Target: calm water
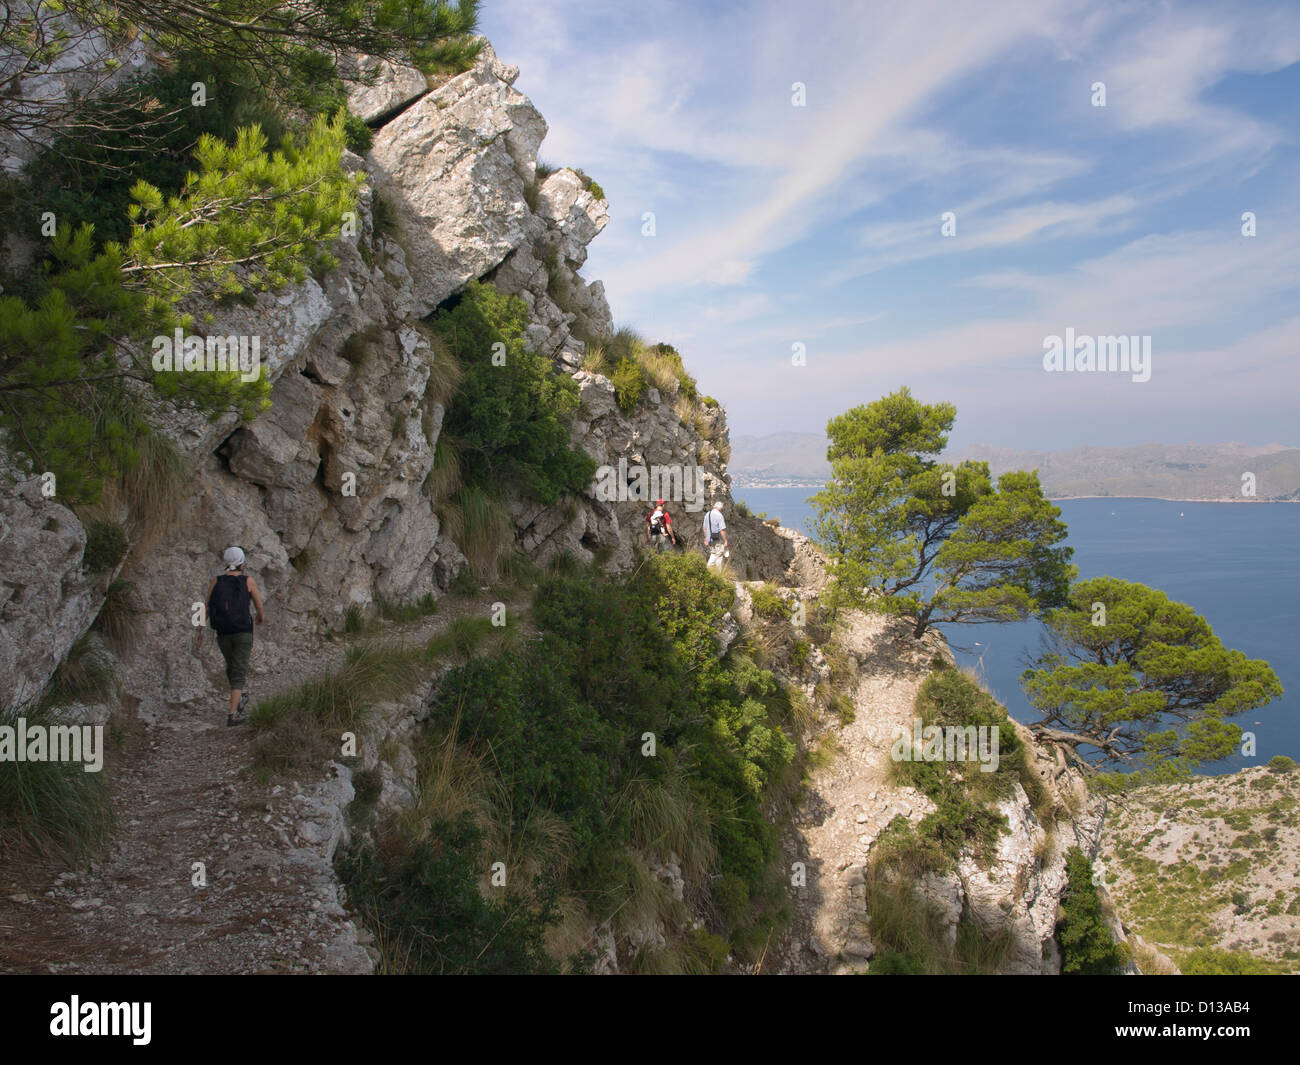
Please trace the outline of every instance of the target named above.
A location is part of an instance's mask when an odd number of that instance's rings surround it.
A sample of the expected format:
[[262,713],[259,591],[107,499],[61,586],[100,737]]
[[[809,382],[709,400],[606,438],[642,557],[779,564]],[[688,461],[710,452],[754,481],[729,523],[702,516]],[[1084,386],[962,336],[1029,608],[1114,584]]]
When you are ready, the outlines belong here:
[[[1300,504],[1213,504],[1134,499],[1060,501],[1081,579],[1106,575],[1146,583],[1197,609],[1227,646],[1270,663],[1287,692],[1278,700],[1232,720],[1256,734],[1258,755],[1253,760],[1237,756],[1206,768],[1219,773],[1259,763],[1280,752],[1300,759],[1300,670],[1296,652],[1300,641]],[[1040,649],[1041,624],[1030,622],[1011,625],[956,625],[943,627],[960,663],[976,668],[1018,721],[1036,719],[1017,682],[1027,657]],[[781,519],[783,524],[806,532],[812,509],[805,500],[815,489],[748,489],[736,491],[750,508]]]

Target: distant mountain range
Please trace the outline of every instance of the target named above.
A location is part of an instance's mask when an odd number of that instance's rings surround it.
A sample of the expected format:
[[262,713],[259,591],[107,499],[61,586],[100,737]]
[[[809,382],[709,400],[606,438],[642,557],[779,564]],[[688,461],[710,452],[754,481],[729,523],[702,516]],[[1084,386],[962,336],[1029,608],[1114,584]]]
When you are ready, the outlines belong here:
[[[1083,446],[1070,451],[1025,451],[977,444],[944,456],[947,461],[987,461],[994,476],[1014,469],[1037,469],[1047,494],[1053,498],[1098,496],[1167,498],[1181,500],[1242,500],[1245,474],[1254,474],[1255,499],[1300,501],[1300,450],[1280,444],[1253,446],[1236,443],[1210,444],[1150,444],[1127,447]],[[730,469],[737,487],[813,486],[822,484],[829,475],[824,436],[811,433],[778,433],[761,437],[733,436]]]
[[810,433],[784,432],[761,436],[731,435],[731,457],[727,470],[732,474],[734,486],[778,487],[787,485],[820,486],[829,477],[830,467],[826,459],[827,441],[823,435]]

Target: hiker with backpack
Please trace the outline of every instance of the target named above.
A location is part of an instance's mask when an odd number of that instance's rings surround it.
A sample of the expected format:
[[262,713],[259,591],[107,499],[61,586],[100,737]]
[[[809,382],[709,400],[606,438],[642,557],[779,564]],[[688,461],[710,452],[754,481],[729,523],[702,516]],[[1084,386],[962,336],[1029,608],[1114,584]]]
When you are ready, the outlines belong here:
[[[208,590],[207,609],[208,625],[216,631],[218,645],[225,661],[227,679],[231,688],[227,726],[244,724],[249,695],[245,687],[254,637],[253,611],[255,607],[257,625],[265,622],[262,598],[254,579],[242,571],[246,553],[240,548],[233,545],[223,553],[226,570],[212,579]],[[201,642],[202,628],[195,635],[196,650]]]
[[671,517],[667,509],[663,498],[656,500],[655,508],[647,515],[646,522],[647,545],[659,551],[665,550],[669,542],[676,546],[677,539],[672,529]]
[[707,567],[721,572],[726,560],[730,557],[725,520],[722,513],[723,503],[718,500],[706,514],[703,524],[704,542],[709,554]]

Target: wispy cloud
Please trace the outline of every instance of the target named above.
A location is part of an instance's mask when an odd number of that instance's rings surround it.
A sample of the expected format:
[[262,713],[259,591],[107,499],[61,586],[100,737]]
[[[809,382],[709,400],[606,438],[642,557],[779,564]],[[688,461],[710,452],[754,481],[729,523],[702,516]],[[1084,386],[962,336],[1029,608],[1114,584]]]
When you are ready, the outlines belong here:
[[[1300,59],[1300,9],[1267,3],[1143,5],[1075,0],[1015,0],[979,6],[924,0],[899,5],[763,2],[741,6],[662,0],[608,8],[571,1],[498,0],[485,11],[485,28],[551,124],[543,155],[590,170],[611,195],[613,222],[592,248],[586,274],[604,279],[617,319],[678,342],[702,384],[728,403],[734,427],[818,428],[829,415],[907,381],[927,382],[941,398],[990,406],[1013,377],[1026,403],[1045,403],[1061,423],[1076,407],[1102,419],[1134,402],[1173,420],[1212,379],[1244,410],[1251,390],[1270,378],[1295,385],[1286,340],[1288,296],[1300,291],[1295,110],[1268,105],[1269,78]],[[1067,326],[1092,333],[1153,333],[1166,360],[1140,398],[1103,381],[1076,384],[1071,394],[1033,368],[1044,335]],[[790,367],[789,344],[798,338],[811,344],[808,367]],[[1260,213],[1260,236],[1245,239],[1237,229],[1245,209]],[[940,235],[940,215],[956,212],[956,236]],[[806,86],[807,107],[790,106],[793,82]],[[1107,86],[1106,107],[1090,106],[1095,81]],[[656,236],[642,236],[643,213],[655,213]]]

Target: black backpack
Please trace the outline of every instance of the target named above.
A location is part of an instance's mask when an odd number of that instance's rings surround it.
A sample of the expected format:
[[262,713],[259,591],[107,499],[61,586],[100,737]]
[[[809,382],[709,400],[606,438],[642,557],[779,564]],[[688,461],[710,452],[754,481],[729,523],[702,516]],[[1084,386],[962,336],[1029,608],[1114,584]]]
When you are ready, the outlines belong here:
[[220,636],[253,631],[251,612],[251,596],[247,587],[248,574],[226,574],[218,576],[209,600],[209,624]]

